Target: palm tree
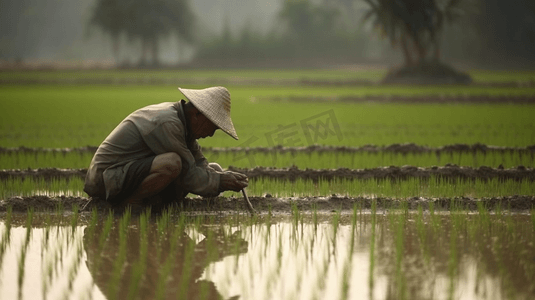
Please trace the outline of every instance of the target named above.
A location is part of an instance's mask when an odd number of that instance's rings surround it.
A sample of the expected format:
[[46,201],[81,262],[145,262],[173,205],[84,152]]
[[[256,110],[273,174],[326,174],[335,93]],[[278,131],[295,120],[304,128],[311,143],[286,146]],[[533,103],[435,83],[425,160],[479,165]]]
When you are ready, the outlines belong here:
[[122,5],[121,0],[99,0],[94,10],[90,23],[101,28],[105,32],[109,33],[112,39],[113,49],[113,53],[116,63],[119,58],[119,38],[120,34],[124,31],[124,26],[123,22],[125,17]]
[[105,31],[110,33],[114,41],[114,54],[117,59],[118,53],[118,41],[121,33],[125,33],[130,40],[135,40],[140,39],[142,44],[141,64],[143,65],[147,63],[146,55],[150,52],[152,56],[152,65],[159,65],[159,50],[158,43],[160,39],[165,37],[174,32],[183,40],[190,43],[194,41],[194,16],[190,8],[188,0],[98,0],[96,8],[93,12],[92,23],[100,27]]
[[432,58],[438,61],[440,56],[439,45],[439,38],[444,28],[446,22],[453,23],[469,11],[465,5],[469,1],[455,0],[364,0],[370,7],[364,17],[363,22],[372,21],[374,27],[380,29],[383,35],[388,37],[392,46],[401,46],[404,56],[406,65],[410,65],[423,62],[427,59],[433,48],[434,49]]

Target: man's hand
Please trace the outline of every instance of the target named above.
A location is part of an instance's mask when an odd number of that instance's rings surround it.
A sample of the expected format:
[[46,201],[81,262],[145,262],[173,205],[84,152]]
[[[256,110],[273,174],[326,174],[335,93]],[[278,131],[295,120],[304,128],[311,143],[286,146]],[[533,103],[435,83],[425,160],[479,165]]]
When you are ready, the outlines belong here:
[[221,174],[220,179],[220,192],[230,190],[238,192],[244,188],[248,186],[248,179],[246,175],[239,173],[230,171],[226,171]]

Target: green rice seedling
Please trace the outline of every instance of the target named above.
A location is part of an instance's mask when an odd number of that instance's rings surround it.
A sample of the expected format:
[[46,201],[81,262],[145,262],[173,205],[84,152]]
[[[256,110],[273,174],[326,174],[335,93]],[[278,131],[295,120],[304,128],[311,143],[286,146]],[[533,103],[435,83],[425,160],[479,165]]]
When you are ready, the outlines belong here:
[[530,214],[532,226],[532,233],[535,234],[535,209],[533,206],[530,211]]
[[162,299],[164,296],[165,290],[167,283],[167,279],[175,265],[176,251],[178,246],[179,236],[181,233],[180,228],[176,227],[172,234],[170,241],[170,246],[169,255],[165,259],[164,264],[163,262],[163,267],[159,273],[155,294],[155,299]]
[[71,235],[74,236],[75,231],[78,224],[79,214],[79,208],[77,204],[74,204],[72,208],[71,225]]
[[117,299],[117,294],[119,290],[121,275],[126,258],[127,253],[127,232],[130,221],[130,210],[127,208],[124,213],[119,222],[119,247],[117,251],[117,255],[114,261],[112,268],[110,280],[108,283],[107,289],[111,299]]
[[43,260],[43,256],[45,249],[48,249],[48,245],[50,236],[51,218],[50,214],[46,214],[45,221],[45,226],[44,235],[41,246],[41,257]]
[[[2,240],[0,244],[0,251],[4,251],[5,249],[9,244],[11,239],[11,230],[13,210],[11,205],[9,205],[6,210],[6,214],[4,223],[5,229],[4,234],[3,232]],[[2,260],[2,256],[0,256],[0,263]]]
[[375,257],[375,240],[376,218],[376,209],[377,203],[375,199],[373,199],[371,205],[371,224],[370,247],[370,257],[369,261],[370,261],[368,281],[369,289],[369,298],[372,299],[373,297],[374,279]]
[[182,273],[180,279],[178,291],[178,299],[186,299],[186,295],[188,295],[189,286],[191,273],[192,263],[192,258],[194,254],[195,244],[194,242],[188,242],[185,246],[185,251],[183,263],[182,268]]
[[91,218],[89,223],[87,227],[87,233],[90,238],[91,241],[95,240],[94,239],[94,235],[96,228],[98,220],[98,212],[96,207],[94,205],[91,211]]
[[291,201],[291,209],[293,220],[294,225],[297,226],[298,224],[299,218],[299,214],[300,216],[299,210],[297,206],[297,202],[295,201]]
[[406,291],[406,287],[405,278],[402,265],[404,252],[405,247],[404,234],[406,219],[406,215],[402,213],[395,216],[395,229],[396,238],[395,236],[396,254],[396,285],[398,292],[398,299],[407,299]]
[[[58,216],[63,216],[64,214],[64,207],[63,202],[59,201],[58,201],[55,206],[55,214]],[[60,226],[62,223],[60,220],[59,224]],[[61,220],[63,219],[59,219]]]
[[423,209],[421,205],[419,203],[418,208],[418,215],[416,219],[416,224],[418,237],[420,241],[420,248],[422,251],[426,264],[426,266],[430,267],[430,254],[427,236],[426,231],[426,227],[424,223],[424,218]]
[[89,152],[80,153],[76,152],[61,153],[49,152],[30,153],[22,152],[9,152],[7,153],[0,153],[0,169],[25,169],[29,168],[33,169],[42,168],[87,168],[92,160],[93,153]]
[[142,282],[144,277],[147,266],[148,250],[149,241],[148,236],[150,210],[145,210],[139,217],[139,227],[140,235],[139,246],[140,244],[139,259],[135,263],[132,269],[131,279],[130,282],[127,299],[131,300],[136,298]]
[[32,228],[33,218],[34,212],[33,207],[29,207],[27,211],[26,226],[26,233],[25,246],[26,248],[29,244],[31,237]]
[[68,286],[68,290],[70,293],[73,289],[73,284],[78,274],[80,266],[80,263],[84,253],[83,248],[83,241],[79,240],[76,245],[76,255],[69,271],[68,272],[68,279],[69,277]]
[[459,223],[457,219],[454,214],[451,221],[450,242],[449,256],[448,263],[448,275],[449,279],[448,294],[448,299],[454,299],[455,293],[455,284],[457,276],[458,262],[458,256],[457,249],[459,229]]
[[351,274],[352,269],[351,268],[353,261],[353,254],[355,242],[356,229],[357,219],[357,212],[358,210],[356,202],[353,206],[353,211],[351,221],[351,235],[350,239],[349,246],[348,256],[343,268],[341,284],[341,299],[347,299],[349,294],[349,288],[350,286],[349,281]]
[[336,243],[338,230],[341,217],[341,212],[342,211],[338,210],[332,216],[333,238],[332,236],[333,249],[336,249]]
[[[451,198],[465,196],[479,198],[493,196],[517,195],[521,193],[527,195],[535,194],[535,186],[527,180],[519,182],[512,180],[499,181],[495,179],[489,180],[477,179],[473,181],[456,179],[446,180],[432,175],[430,179],[416,178],[395,181],[375,179],[355,180],[335,180],[331,181],[321,180],[316,183],[306,180],[298,180],[298,185],[285,181],[266,179],[251,179],[250,186],[257,186],[251,190],[251,195],[260,196],[269,191],[276,191],[275,194],[282,197],[295,195],[318,196],[325,196],[333,194],[345,195],[351,197],[366,195],[375,195],[379,197],[390,197],[398,199],[404,199],[416,196],[431,198],[436,197],[446,197]],[[260,188],[259,181],[262,187]],[[289,186],[291,191],[288,191]]]
[[18,279],[17,281],[18,285],[19,299],[22,299],[22,288],[24,280],[25,270],[25,263],[26,259],[27,251],[31,238],[32,229],[33,211],[33,207],[29,207],[27,213],[26,224],[26,228],[25,243],[21,247],[21,251],[18,260]]
[[27,247],[28,248],[26,244],[22,244],[18,260],[18,275],[17,279],[18,291],[18,298],[22,300],[22,295],[23,291],[22,287],[24,282],[25,268],[25,263],[27,251]]
[[[11,205],[7,207],[5,220],[4,222],[5,230],[2,235],[0,242],[0,271],[2,271],[2,265],[4,260],[4,256],[9,245],[11,240],[11,233],[12,211],[12,207]],[[0,287],[2,283],[0,280]]]
[[488,230],[490,230],[491,224],[489,213],[482,201],[478,201],[477,203],[477,207],[479,219],[478,222],[480,226],[480,228]]
[[22,197],[37,195],[44,195],[52,197],[61,195],[74,196],[78,196],[83,194],[83,180],[79,178],[63,179],[56,179],[48,181],[41,178],[39,179],[27,178],[23,179],[19,178],[3,180],[0,183],[0,198],[5,199],[15,196],[24,196]]
[[[113,215],[112,210],[108,211],[108,215],[104,223],[102,231],[98,237],[98,253],[104,252],[103,251],[105,246],[111,230],[113,225]],[[100,256],[97,256],[94,263],[92,273],[95,274],[98,272],[100,265]]]

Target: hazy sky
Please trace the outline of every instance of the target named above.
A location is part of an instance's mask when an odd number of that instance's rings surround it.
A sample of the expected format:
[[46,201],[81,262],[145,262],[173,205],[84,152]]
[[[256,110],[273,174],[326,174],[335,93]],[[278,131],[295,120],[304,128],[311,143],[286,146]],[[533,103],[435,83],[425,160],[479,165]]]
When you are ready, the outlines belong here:
[[[37,59],[74,61],[81,60],[113,60],[111,39],[98,28],[87,26],[97,0],[0,0],[0,59],[13,60],[20,58],[27,61]],[[492,64],[513,61],[521,67],[527,59],[535,63],[535,21],[535,0],[472,0],[481,4],[479,14],[471,15],[446,30],[441,46],[445,59],[457,59],[484,64]],[[245,27],[256,33],[265,33],[275,28],[281,28],[282,24],[278,16],[284,0],[189,0],[198,22],[197,31],[202,38],[220,35],[226,20],[236,37]],[[160,42],[160,60],[165,63],[186,62],[194,53],[194,48],[185,46],[172,36],[168,39]],[[367,24],[364,44],[366,58],[386,60],[399,52],[390,50],[387,42],[381,42],[382,48],[378,42],[380,35]],[[129,41],[123,36],[121,44],[119,62],[127,60],[134,62],[138,61],[141,55],[140,41]],[[354,11],[343,8],[342,12],[352,24],[348,27],[355,28],[359,26],[363,10]],[[354,0],[335,0],[341,2],[350,3]],[[366,6],[361,0],[360,5],[366,10]],[[326,0],[311,0],[318,3]]]

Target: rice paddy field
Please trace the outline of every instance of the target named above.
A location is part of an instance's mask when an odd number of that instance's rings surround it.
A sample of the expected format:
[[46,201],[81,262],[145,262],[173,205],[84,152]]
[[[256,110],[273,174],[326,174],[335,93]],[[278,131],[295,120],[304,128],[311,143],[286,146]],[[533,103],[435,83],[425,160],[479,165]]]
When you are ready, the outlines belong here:
[[[469,85],[420,86],[382,85],[379,81],[387,72],[381,69],[318,70],[46,71],[0,71],[0,299],[531,299],[535,298],[535,72],[469,71],[475,82]],[[199,141],[208,160],[249,176],[247,192],[257,214],[246,212],[242,193],[226,192],[216,198],[206,199],[190,194],[184,203],[163,209],[113,212],[103,203],[89,203],[83,188],[83,179],[96,148],[121,120],[141,106],[183,99],[177,87],[202,88],[221,84],[229,89],[232,99],[232,118],[240,138],[237,142],[221,132]]]

